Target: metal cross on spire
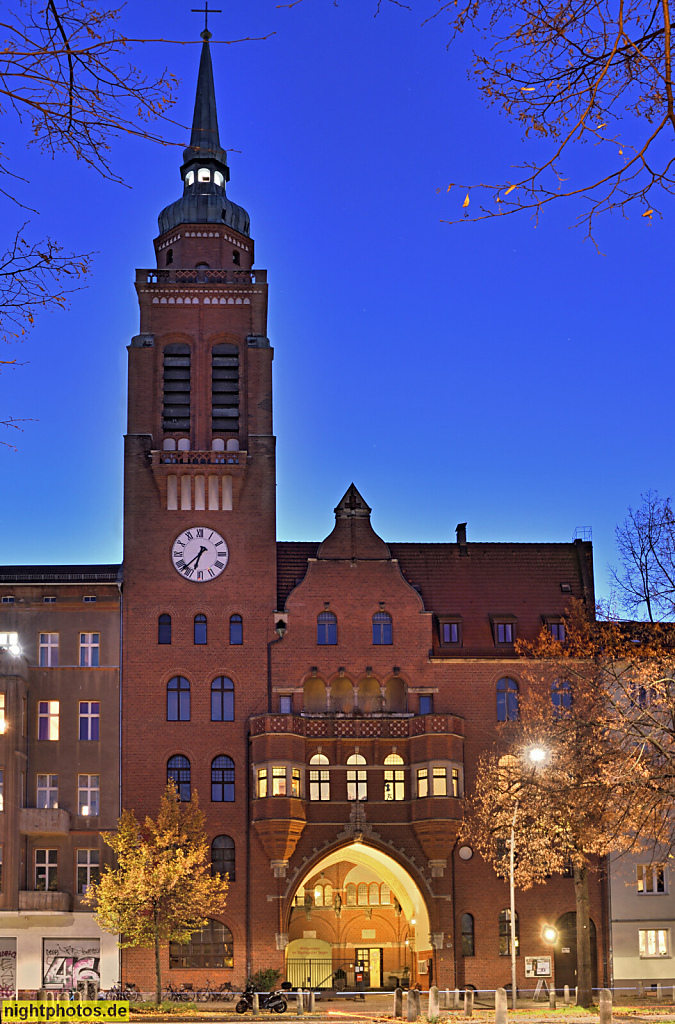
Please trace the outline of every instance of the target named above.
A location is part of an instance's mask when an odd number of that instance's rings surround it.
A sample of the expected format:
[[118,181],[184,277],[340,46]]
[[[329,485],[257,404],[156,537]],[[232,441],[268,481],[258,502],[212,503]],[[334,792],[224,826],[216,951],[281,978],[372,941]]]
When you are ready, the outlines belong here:
[[206,40],[210,39],[212,35],[208,29],[208,18],[209,14],[218,13],[222,13],[222,9],[209,9],[208,4],[208,0],[205,0],[205,7],[202,9],[191,9],[191,13],[204,13],[205,17],[205,26],[203,32],[200,34],[202,39]]

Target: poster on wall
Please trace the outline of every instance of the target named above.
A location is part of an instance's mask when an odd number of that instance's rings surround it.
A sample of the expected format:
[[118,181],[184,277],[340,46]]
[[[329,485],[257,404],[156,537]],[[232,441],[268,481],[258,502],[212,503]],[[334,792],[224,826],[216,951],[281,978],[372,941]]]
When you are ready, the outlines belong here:
[[5,938],[0,937],[0,998],[16,998],[16,976],[17,954],[17,937]]
[[65,940],[43,938],[43,988],[48,989],[76,989],[78,981],[90,980],[100,983],[100,939],[79,939]]
[[527,978],[542,977],[551,977],[552,958],[549,956],[544,956],[540,957],[525,957],[525,975]]

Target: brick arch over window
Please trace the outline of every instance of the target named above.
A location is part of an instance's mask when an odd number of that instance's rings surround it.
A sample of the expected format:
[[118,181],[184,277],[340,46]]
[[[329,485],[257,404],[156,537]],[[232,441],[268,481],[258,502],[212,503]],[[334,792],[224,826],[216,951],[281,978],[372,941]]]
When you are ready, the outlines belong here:
[[227,876],[231,882],[235,880],[235,844],[233,839],[228,835],[219,835],[214,838],[211,845],[211,875]]

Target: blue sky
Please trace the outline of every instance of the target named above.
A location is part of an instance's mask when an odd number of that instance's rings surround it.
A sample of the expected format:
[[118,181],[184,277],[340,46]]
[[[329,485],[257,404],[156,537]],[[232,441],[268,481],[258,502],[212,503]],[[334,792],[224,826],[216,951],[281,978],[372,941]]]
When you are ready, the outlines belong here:
[[[470,541],[568,541],[577,526],[593,527],[598,589],[606,591],[606,563],[615,559],[614,528],[647,487],[671,494],[672,318],[668,303],[673,279],[672,204],[663,205],[664,219],[607,217],[597,232],[603,256],[572,227],[576,210],[560,205],[535,226],[526,216],[452,226],[441,222],[459,214],[462,194],[445,192],[449,180],[502,180],[526,152],[516,127],[482,103],[466,73],[474,38],[447,47],[448,29],[439,19],[421,28],[424,0],[412,12],[386,2],[375,19],[376,0],[306,0],[288,9],[269,0],[248,0],[213,18],[214,40],[276,33],[265,41],[213,47],[221,136],[230,153],[229,197],[250,210],[258,266],[269,269],[270,337],[275,349],[275,427],[278,440],[278,532],[281,539],[321,539],[331,528],[333,508],[353,479],[372,508],[375,528],[389,541],[453,540],[455,523],[467,520]],[[25,132],[6,114],[1,135],[13,169],[30,179],[19,194],[41,210],[27,229],[37,237],[49,233],[72,250],[96,252],[89,287],[75,295],[68,310],[43,315],[16,354],[26,365],[0,376],[0,410],[31,419],[17,438],[18,453],[0,450],[3,490],[0,563],[120,560],[126,345],[139,328],[133,269],[153,265],[152,243],[159,209],[180,195],[180,150],[127,139],[114,144],[111,160],[129,187],[109,183],[68,157],[47,158],[24,148]],[[183,0],[130,0],[121,19],[128,36],[196,40],[202,23]],[[150,43],[134,48],[134,60],[152,73],[167,64],[182,80],[174,115],[184,125],[191,119],[199,47]],[[5,235],[23,222],[22,212],[6,203],[1,207]],[[593,154],[582,150],[567,169],[578,174]],[[169,138],[184,144],[185,133],[167,128]]]

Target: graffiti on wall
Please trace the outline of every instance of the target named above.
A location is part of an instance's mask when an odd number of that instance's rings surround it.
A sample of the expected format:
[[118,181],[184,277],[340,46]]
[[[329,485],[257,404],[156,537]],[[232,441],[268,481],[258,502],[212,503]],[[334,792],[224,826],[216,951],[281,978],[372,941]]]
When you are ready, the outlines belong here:
[[15,937],[11,938],[4,938],[0,937],[0,998],[16,998],[16,992],[17,939]]
[[43,939],[43,984],[45,989],[76,989],[78,981],[90,980],[100,983],[100,939],[66,940]]

